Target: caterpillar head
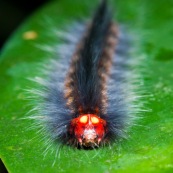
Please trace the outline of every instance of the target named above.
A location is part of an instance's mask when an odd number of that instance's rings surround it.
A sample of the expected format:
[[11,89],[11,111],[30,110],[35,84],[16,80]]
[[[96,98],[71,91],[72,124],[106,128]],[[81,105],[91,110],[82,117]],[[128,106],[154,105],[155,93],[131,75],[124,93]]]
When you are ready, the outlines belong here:
[[103,139],[105,135],[106,131],[106,121],[94,114],[83,114],[78,117],[71,120],[70,127],[70,135],[73,135],[76,139],[80,146],[87,147],[97,147]]

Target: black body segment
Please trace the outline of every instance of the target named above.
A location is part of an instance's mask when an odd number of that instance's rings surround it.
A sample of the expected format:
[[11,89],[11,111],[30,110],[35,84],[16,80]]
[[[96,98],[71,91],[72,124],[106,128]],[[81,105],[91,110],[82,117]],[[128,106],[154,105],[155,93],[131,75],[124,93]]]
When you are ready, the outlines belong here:
[[[115,44],[116,40],[117,32],[116,26],[112,23],[111,14],[106,1],[103,1],[96,13],[92,21],[86,31],[86,34],[78,44],[78,48],[73,56],[69,72],[66,79],[66,89],[67,93],[66,97],[69,101],[69,104],[78,117],[80,113],[96,113],[100,115],[102,111],[105,106],[106,101],[106,97],[102,96],[107,92],[103,89],[106,82],[105,78],[107,78],[108,74],[108,70],[105,69],[111,67],[105,67],[111,64],[111,59],[114,54]],[[114,50],[110,53],[110,49]]]

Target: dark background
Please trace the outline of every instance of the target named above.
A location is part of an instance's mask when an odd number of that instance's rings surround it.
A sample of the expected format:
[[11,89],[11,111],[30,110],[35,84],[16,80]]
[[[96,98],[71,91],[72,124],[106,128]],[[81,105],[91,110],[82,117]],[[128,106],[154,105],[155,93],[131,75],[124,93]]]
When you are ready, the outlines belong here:
[[0,49],[1,49],[3,45],[8,38],[11,34],[25,19],[27,17],[38,8],[46,3],[53,0],[0,0]]

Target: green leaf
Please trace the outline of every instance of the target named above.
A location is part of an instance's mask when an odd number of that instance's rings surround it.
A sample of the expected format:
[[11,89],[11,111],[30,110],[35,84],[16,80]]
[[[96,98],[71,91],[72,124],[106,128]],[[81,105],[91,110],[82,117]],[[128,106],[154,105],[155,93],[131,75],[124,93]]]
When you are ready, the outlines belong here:
[[172,102],[173,98],[173,39],[172,35],[173,31],[173,12],[172,8],[173,4],[173,0],[151,0],[140,1],[132,0],[116,0],[116,4],[112,1],[112,8],[116,10],[116,17],[119,23],[125,24],[130,32],[137,35],[134,48],[135,56],[142,56],[145,58],[141,62],[144,73],[141,73],[141,69],[138,70],[144,80],[144,90],[151,95],[143,99],[144,104],[146,109],[151,111],[143,113],[142,117],[130,131],[128,139],[120,141],[112,146],[112,148],[107,147],[96,150],[78,150],[65,146],[60,150],[59,155],[55,158],[55,153],[50,151],[44,157],[44,141],[35,138],[37,132],[33,130],[28,130],[32,122],[22,119],[28,115],[26,114],[31,108],[25,97],[23,89],[35,87],[27,78],[42,75],[37,73],[38,63],[50,60],[53,54],[40,50],[37,45],[42,45],[46,44],[51,45],[59,44],[58,38],[51,36],[52,32],[52,27],[62,30],[67,27],[71,26],[73,22],[84,17],[90,17],[98,2],[74,0],[72,1],[64,0],[49,3],[32,16],[15,32],[2,51],[0,61],[0,89],[1,93],[0,100],[0,123],[0,157],[10,173],[21,173],[26,172],[30,173],[71,172],[93,173],[97,172],[101,173],[128,172],[173,172],[173,106]]

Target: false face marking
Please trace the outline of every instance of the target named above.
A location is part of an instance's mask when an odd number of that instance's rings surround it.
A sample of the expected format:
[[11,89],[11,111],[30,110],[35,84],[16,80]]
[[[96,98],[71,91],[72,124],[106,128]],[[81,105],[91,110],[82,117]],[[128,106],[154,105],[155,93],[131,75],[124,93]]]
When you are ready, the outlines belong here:
[[80,146],[89,147],[94,147],[99,146],[100,143],[104,138],[106,131],[106,121],[97,116],[98,115],[92,114],[83,114],[78,117],[71,120],[70,127],[70,134],[74,136],[80,145]]

